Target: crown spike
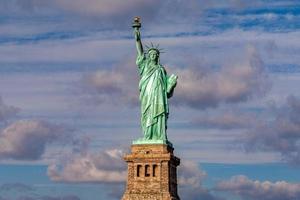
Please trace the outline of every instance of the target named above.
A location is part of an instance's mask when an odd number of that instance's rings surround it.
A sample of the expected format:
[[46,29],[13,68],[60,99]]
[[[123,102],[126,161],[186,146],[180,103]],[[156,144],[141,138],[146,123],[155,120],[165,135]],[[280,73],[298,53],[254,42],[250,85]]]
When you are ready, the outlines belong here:
[[158,43],[157,45],[152,43],[151,41],[150,44],[146,45],[145,46],[147,50],[147,54],[150,50],[155,50],[159,53],[166,53],[161,51],[165,49],[162,48],[159,48],[160,45]]

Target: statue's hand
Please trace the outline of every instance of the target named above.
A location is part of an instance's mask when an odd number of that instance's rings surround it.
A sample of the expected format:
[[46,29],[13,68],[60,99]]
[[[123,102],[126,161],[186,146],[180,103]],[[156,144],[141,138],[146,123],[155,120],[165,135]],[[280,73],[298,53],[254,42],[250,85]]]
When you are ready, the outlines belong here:
[[136,41],[139,41],[141,38],[139,29],[135,28],[134,34],[135,36]]

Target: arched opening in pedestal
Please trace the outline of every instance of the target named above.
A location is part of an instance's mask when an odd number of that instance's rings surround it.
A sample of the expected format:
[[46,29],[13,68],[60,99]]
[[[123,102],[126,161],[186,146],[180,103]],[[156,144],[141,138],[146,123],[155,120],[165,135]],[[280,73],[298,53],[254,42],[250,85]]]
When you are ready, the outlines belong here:
[[136,176],[139,177],[140,177],[142,168],[142,165],[137,165],[137,171]]
[[152,176],[155,177],[157,176],[157,167],[158,167],[155,163],[152,167]]
[[150,177],[150,165],[145,165],[145,177]]

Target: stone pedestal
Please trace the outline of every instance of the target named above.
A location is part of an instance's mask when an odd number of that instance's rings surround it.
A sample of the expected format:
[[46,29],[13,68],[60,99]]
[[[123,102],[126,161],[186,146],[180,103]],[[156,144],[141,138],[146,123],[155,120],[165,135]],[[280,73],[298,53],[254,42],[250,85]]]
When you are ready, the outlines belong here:
[[126,155],[124,158],[128,165],[128,174],[126,190],[121,200],[178,200],[180,199],[177,192],[177,167],[180,163],[180,159],[173,155],[173,148],[165,144],[136,144],[131,146],[131,154]]

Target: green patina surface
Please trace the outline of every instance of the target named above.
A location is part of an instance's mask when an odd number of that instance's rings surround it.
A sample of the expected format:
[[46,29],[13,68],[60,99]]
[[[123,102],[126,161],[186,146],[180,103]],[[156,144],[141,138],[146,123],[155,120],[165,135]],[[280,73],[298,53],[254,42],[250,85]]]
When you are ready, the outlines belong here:
[[141,40],[139,28],[138,21],[135,21],[134,29],[136,42],[137,52],[137,56],[136,63],[138,67],[140,77],[139,86],[140,95],[139,97],[141,105],[141,124],[144,136],[144,137],[133,142],[133,144],[171,144],[168,140],[166,131],[167,127],[167,121],[169,113],[169,109],[168,98],[172,97],[173,91],[176,85],[177,81],[177,76],[173,75],[168,75],[164,67],[160,64],[159,59],[160,53],[159,49],[153,47],[149,48],[147,52],[144,52],[143,47]]

